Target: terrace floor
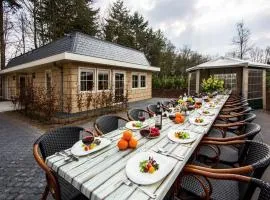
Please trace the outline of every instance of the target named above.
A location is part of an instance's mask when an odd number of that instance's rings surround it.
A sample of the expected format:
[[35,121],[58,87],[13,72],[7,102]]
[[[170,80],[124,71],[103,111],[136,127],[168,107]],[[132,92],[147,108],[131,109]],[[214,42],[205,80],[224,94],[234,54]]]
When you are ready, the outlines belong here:
[[[9,200],[13,199],[20,200],[20,199],[35,200],[40,198],[45,186],[45,177],[41,170],[37,165],[33,157],[32,150],[32,146],[34,142],[44,131],[30,125],[4,113],[0,113],[0,190],[0,200]],[[255,122],[260,124],[262,127],[262,134],[255,138],[270,144],[270,115],[260,110],[255,111],[257,118]],[[147,104],[154,103],[162,99],[154,98],[144,101],[130,103],[129,108],[133,107],[146,108]],[[262,179],[266,181],[270,182],[270,168],[269,166]],[[84,127],[92,127],[93,123],[89,122],[90,123],[79,124]],[[121,113],[122,116],[126,117],[126,113]]]

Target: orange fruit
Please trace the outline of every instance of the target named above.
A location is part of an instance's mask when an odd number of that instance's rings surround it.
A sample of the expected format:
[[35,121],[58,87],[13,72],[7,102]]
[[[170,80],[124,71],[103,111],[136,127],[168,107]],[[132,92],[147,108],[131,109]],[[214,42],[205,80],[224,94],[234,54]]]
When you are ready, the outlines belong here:
[[151,166],[148,171],[148,172],[152,174],[153,173],[155,172],[155,168],[152,166]]
[[120,150],[124,150],[128,148],[128,142],[126,140],[122,139],[120,139],[117,144],[117,145],[119,149]]
[[133,134],[132,131],[128,130],[127,130],[123,132],[123,137],[121,138],[125,140],[128,141],[132,138]]
[[138,142],[136,138],[131,138],[129,141],[129,147],[135,149],[137,146]]
[[180,117],[176,117],[175,119],[175,123],[180,124],[178,123],[183,123],[184,121],[184,117],[182,116]]
[[179,112],[176,112],[175,115],[176,118],[181,117],[183,115]]

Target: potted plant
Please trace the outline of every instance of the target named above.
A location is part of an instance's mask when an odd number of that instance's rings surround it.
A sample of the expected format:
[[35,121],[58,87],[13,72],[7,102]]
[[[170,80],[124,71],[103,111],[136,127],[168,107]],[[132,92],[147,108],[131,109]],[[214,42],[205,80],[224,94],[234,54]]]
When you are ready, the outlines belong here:
[[215,92],[220,92],[224,90],[224,81],[222,80],[220,80],[212,76],[211,76],[206,80],[207,79],[203,79],[203,81],[201,85],[202,87],[203,92],[205,92],[211,95],[209,97]]

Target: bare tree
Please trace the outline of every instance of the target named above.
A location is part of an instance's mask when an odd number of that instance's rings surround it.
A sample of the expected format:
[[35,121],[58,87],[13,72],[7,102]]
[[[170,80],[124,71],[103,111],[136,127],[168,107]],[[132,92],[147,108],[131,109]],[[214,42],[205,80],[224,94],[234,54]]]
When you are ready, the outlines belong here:
[[270,46],[269,46],[264,49],[257,47],[251,49],[249,53],[249,59],[255,62],[268,63],[270,60]]
[[258,47],[254,47],[256,48],[252,48],[249,52],[249,54],[250,60],[255,62],[259,62],[263,63],[264,61],[264,50]]
[[15,8],[20,8],[20,6],[17,2],[16,0],[2,0],[0,4],[0,32],[1,56],[1,68],[3,69],[5,66],[5,51],[6,45],[5,38],[7,34],[5,32],[5,25],[8,24],[4,21],[5,11],[6,8],[11,9],[14,11],[17,9]]
[[265,48],[264,55],[265,53],[264,57],[265,55],[264,59],[264,63],[270,64],[270,46],[268,46]]
[[240,59],[243,59],[250,50],[251,49],[250,40],[250,35],[251,35],[250,31],[245,25],[243,21],[238,23],[237,22],[236,27],[237,35],[233,37],[233,41],[232,39],[233,45],[235,45],[237,50],[236,51],[237,54]]

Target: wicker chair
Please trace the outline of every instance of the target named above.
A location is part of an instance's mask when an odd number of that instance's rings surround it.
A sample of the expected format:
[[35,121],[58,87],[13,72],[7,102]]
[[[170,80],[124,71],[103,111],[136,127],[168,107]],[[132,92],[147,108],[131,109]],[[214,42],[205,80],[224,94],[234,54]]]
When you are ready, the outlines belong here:
[[173,107],[173,101],[172,100],[168,100],[166,101],[162,101],[161,104],[163,108],[168,109],[171,104]]
[[44,171],[46,176],[47,184],[44,192],[41,199],[46,199],[50,191],[55,200],[88,199],[80,193],[80,192],[69,183],[55,173],[46,165],[45,161],[47,157],[52,155],[58,152],[72,147],[80,138],[80,132],[84,129],[80,127],[64,127],[53,130],[49,131],[37,139],[34,144],[33,151],[34,157],[38,164]]
[[[235,174],[224,174],[214,173],[196,169],[191,167],[184,167],[180,182],[183,178],[184,179],[192,180],[198,184],[197,192],[196,194],[189,192],[180,189],[179,193],[173,198],[177,200],[184,199],[207,199],[205,200],[214,199],[212,193],[219,193],[218,198],[219,200],[222,199],[222,200],[227,199],[232,200],[232,195],[232,191],[227,191],[232,188],[233,192],[236,189],[231,186],[235,186],[238,188],[244,188],[251,189],[253,192],[256,188],[260,189],[258,200],[270,200],[270,183],[265,182],[259,179],[254,178],[246,176]],[[241,199],[241,195],[246,195],[244,194],[240,194],[236,192],[236,196],[233,195],[234,199]],[[248,199],[251,198],[253,193],[249,192],[250,196]]]
[[[239,160],[239,159],[241,152],[241,146],[238,148],[237,146],[221,145],[203,145],[203,141],[198,149],[197,154],[198,158],[202,158],[205,160],[212,161],[214,165],[218,162],[227,164],[232,165],[236,164]],[[204,137],[204,141],[212,141],[227,142],[235,140],[242,140],[246,139],[251,140],[259,133],[261,129],[260,125],[253,123],[246,123],[244,127],[244,133],[240,135],[223,138]]]
[[[223,167],[218,169],[214,169],[209,167],[202,163],[194,161],[190,164],[186,165],[186,167],[212,173],[216,173],[222,176],[227,176],[224,174],[239,174],[246,175],[251,177],[260,179],[265,170],[269,166],[270,160],[270,146],[266,144],[255,141],[241,140],[236,140],[238,141],[222,142],[207,141],[203,142],[213,145],[243,145],[243,152],[239,160],[239,167],[230,168],[230,166],[222,165]],[[194,177],[186,177],[181,179],[181,187],[188,192],[193,195],[197,197],[202,196],[203,189],[200,188],[206,188],[212,190],[210,197],[212,199],[221,199],[223,200],[228,199],[232,200],[241,199],[249,199],[253,193],[255,189],[245,186],[240,186],[228,180],[218,181],[218,183],[214,180],[207,178],[203,180],[199,178],[195,180]]]
[[222,114],[218,116],[218,119],[226,122],[235,122],[240,121],[247,122],[251,122],[256,119],[256,114],[252,113],[235,113],[231,115],[222,115]]
[[101,135],[106,134],[119,128],[120,127],[124,126],[125,123],[129,121],[128,120],[122,117],[115,115],[105,115],[97,118],[94,124],[94,127],[98,134]]
[[147,118],[149,118],[153,116],[150,112],[147,111],[142,109],[138,109],[134,108],[135,109],[132,109],[127,112],[127,116],[129,120],[133,121],[137,121],[139,120],[138,116],[141,111],[146,117]]
[[158,112],[157,107],[157,105],[155,104],[151,104],[147,106],[147,111],[151,113],[153,115],[157,113]]
[[251,140],[253,139],[255,135],[259,133],[261,129],[260,125],[259,125],[255,123],[250,123],[242,121],[239,122],[227,123],[214,124],[213,127],[204,138],[205,139],[209,140],[226,141],[240,139],[247,139]]
[[252,108],[248,106],[241,106],[243,105],[239,106],[226,108],[224,108],[221,110],[221,114],[227,114],[242,113],[248,113],[253,110],[252,109]]

